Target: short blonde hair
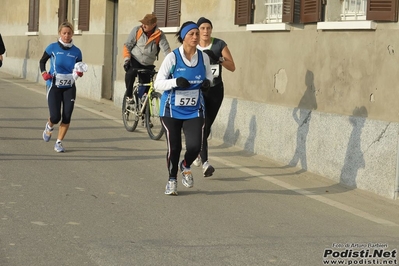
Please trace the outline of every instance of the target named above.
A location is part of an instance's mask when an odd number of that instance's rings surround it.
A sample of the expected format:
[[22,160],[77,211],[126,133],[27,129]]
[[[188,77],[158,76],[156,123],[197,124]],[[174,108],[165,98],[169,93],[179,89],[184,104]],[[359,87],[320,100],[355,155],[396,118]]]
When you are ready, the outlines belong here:
[[58,29],[59,34],[60,33],[62,29],[62,28],[66,27],[71,29],[72,32],[74,32],[74,28],[72,24],[70,22],[66,21],[62,23],[61,24]]

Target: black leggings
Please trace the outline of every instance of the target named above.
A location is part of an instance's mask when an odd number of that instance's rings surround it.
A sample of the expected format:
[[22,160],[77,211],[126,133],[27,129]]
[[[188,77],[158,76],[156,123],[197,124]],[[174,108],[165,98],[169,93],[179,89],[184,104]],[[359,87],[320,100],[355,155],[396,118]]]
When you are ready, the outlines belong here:
[[201,142],[203,133],[204,123],[204,118],[196,118],[184,120],[167,117],[162,117],[161,121],[165,130],[166,135],[167,147],[167,166],[169,173],[169,178],[177,178],[178,169],[179,165],[180,154],[182,149],[182,133],[181,135],[182,128],[185,137],[186,149],[184,157],[185,163],[188,168],[197,157],[201,149]]
[[[136,60],[132,56],[130,62],[130,67],[126,73],[125,74],[125,79],[126,93],[127,97],[128,97],[132,98],[134,81],[137,75],[137,69],[147,69],[152,70],[156,67],[153,65],[146,66],[141,64]],[[142,83],[149,83],[150,81],[150,75],[148,74],[140,74],[139,77],[139,82]]]
[[[54,84],[51,88],[48,88],[47,95],[48,106],[50,115],[50,122],[53,124],[58,124],[60,120],[64,124],[70,124],[72,114],[74,107],[76,96],[76,87],[74,84],[72,88],[64,89],[57,88]],[[62,115],[61,112],[61,106],[62,108]]]
[[200,153],[202,163],[205,163],[208,159],[208,144],[207,140],[209,136],[211,131],[211,127],[214,121],[221,106],[224,96],[224,89],[223,82],[222,82],[210,88],[207,93],[204,93],[205,107],[205,114],[206,112],[205,121],[205,126],[203,140],[203,145],[202,149]]

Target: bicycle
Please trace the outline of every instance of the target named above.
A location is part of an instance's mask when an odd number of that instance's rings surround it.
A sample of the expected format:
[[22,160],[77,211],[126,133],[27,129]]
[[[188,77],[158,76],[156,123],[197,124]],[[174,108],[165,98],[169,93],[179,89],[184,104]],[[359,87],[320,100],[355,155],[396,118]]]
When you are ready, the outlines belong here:
[[[164,132],[159,115],[160,111],[160,104],[161,94],[155,91],[153,86],[154,78],[158,71],[153,70],[143,69],[138,69],[138,74],[149,74],[150,78],[150,83],[140,83],[136,81],[133,88],[133,100],[128,103],[126,92],[123,99],[122,108],[122,116],[124,125],[126,130],[132,133],[136,128],[140,119],[141,118],[145,124],[148,134],[152,140],[159,140],[163,136]],[[138,96],[138,90],[139,86],[149,86],[148,92],[140,98]]]

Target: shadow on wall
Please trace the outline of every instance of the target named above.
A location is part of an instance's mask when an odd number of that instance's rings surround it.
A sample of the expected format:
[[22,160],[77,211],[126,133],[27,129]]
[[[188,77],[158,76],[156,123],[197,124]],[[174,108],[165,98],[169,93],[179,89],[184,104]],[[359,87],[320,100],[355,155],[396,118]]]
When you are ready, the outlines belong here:
[[235,120],[237,112],[237,106],[238,102],[237,99],[233,99],[229,115],[228,122],[223,138],[223,142],[231,146],[236,144],[240,133],[239,129],[235,130]]
[[28,59],[31,57],[29,56],[30,42],[32,40],[28,40],[27,43],[27,47],[25,57],[23,61],[22,68],[22,78],[25,79],[26,79],[27,75],[27,65]]
[[254,114],[251,118],[251,120],[249,126],[249,134],[246,142],[244,148],[247,151],[254,153],[254,143],[256,138],[257,130],[256,116]]
[[293,111],[293,117],[296,123],[298,124],[296,149],[293,157],[287,166],[296,166],[300,160],[301,165],[301,169],[298,173],[307,171],[306,142],[311,118],[312,110],[317,110],[316,91],[314,84],[314,75],[312,71],[307,70],[305,78],[305,84],[307,88],[298,105]]
[[363,106],[361,107],[356,107],[353,112],[353,115],[349,117],[349,121],[353,127],[349,140],[348,144],[343,169],[342,167],[340,178],[340,183],[355,188],[358,186],[356,181],[358,170],[365,167],[364,155],[361,149],[361,136],[365,121],[368,114],[367,109]]

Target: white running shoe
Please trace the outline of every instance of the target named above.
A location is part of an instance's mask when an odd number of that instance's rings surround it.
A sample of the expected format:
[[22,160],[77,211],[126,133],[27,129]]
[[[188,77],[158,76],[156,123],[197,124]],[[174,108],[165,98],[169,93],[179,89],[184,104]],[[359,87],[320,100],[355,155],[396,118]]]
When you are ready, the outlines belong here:
[[129,104],[134,104],[135,102],[133,97],[126,97],[126,103]]
[[55,151],[59,153],[61,152],[65,152],[65,151],[64,147],[63,147],[61,142],[56,142],[54,148]]
[[182,176],[182,183],[185,187],[189,188],[193,187],[194,182],[192,173],[190,168],[187,168],[183,166],[183,161],[181,161],[180,164],[180,168]]
[[166,195],[178,195],[177,190],[177,180],[175,179],[171,179],[171,181],[170,179],[166,185],[165,192]]
[[215,170],[213,166],[209,164],[208,160],[207,162],[204,163],[203,168],[203,175],[204,177],[208,177],[212,176]]
[[52,132],[54,128],[50,128],[49,124],[47,121],[45,128],[45,130],[43,132],[43,139],[45,142],[49,142],[50,141]]
[[194,160],[193,165],[198,167],[201,166],[202,163],[201,160],[200,156],[199,156]]

